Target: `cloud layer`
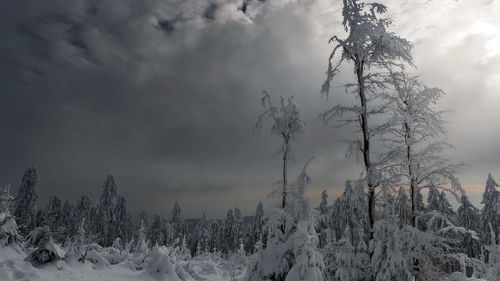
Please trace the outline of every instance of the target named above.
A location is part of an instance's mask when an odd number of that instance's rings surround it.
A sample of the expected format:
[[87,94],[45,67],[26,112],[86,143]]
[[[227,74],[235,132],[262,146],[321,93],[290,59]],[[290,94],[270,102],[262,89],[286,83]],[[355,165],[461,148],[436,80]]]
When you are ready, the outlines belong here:
[[[72,200],[84,192],[97,199],[106,174],[113,174],[134,211],[146,206],[154,212],[168,214],[174,200],[179,200],[187,216],[196,216],[204,210],[216,217],[237,204],[247,213],[252,212],[257,201],[264,198],[279,174],[279,159],[273,156],[280,144],[265,131],[258,137],[251,131],[260,108],[259,96],[262,89],[266,89],[276,96],[294,94],[309,127],[308,133],[296,147],[296,160],[291,171],[298,171],[309,156],[317,156],[311,167],[314,190],[341,189],[345,180],[360,174],[355,161],[343,159],[345,147],[338,141],[352,137],[352,130],[327,128],[314,121],[316,115],[336,102],[348,99],[340,92],[327,102],[319,94],[330,49],[327,40],[331,35],[341,33],[340,1],[270,0],[265,1],[139,0],[78,0],[69,5],[63,0],[36,1],[22,0],[6,2],[0,12],[0,151],[0,180],[16,187],[24,169],[33,164],[39,168],[41,176],[40,193],[43,200],[53,193]],[[385,1],[395,22],[394,30],[413,41],[418,74],[431,85],[442,88],[448,93],[442,107],[455,110],[448,115],[449,139],[457,148],[452,157],[469,164],[460,175],[466,184],[482,184],[488,172],[500,174],[500,148],[497,143],[500,133],[496,112],[500,101],[500,36],[495,34],[500,25],[497,18],[500,8],[497,2],[471,3],[467,1],[413,1],[405,4],[393,0]],[[349,79],[351,72],[347,69],[338,82]]]

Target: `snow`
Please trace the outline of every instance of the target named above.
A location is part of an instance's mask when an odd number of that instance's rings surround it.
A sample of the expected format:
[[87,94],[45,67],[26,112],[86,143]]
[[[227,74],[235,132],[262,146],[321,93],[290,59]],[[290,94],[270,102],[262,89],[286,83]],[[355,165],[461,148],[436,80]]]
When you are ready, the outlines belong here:
[[0,280],[5,281],[15,280],[20,281],[93,281],[97,280],[116,281],[156,281],[160,280],[169,281],[223,281],[240,280],[246,270],[246,264],[236,258],[226,260],[211,254],[199,256],[186,261],[178,261],[168,248],[163,246],[154,248],[145,259],[143,269],[137,270],[133,261],[127,260],[113,265],[106,261],[103,256],[96,253],[89,254],[97,265],[90,262],[81,263],[74,259],[68,259],[55,262],[42,266],[34,266],[25,259],[26,253],[17,246],[0,247]]

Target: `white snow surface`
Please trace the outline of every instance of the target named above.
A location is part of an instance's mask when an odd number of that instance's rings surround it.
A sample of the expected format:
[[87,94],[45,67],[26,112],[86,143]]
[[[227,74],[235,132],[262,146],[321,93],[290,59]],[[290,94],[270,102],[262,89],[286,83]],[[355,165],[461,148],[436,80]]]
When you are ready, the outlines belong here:
[[[166,247],[161,247],[154,249],[141,266],[137,266],[132,260],[127,259],[117,264],[108,263],[104,266],[88,262],[82,263],[74,259],[69,259],[55,262],[41,266],[35,266],[25,260],[27,253],[17,247],[0,247],[0,281],[7,281],[16,280],[23,281],[95,281],[99,280],[108,281],[156,281],[160,280],[167,281],[223,281],[240,280],[246,271],[246,264],[243,260],[233,259],[227,261],[215,255],[208,254],[185,260],[176,260],[175,256],[170,254]],[[236,266],[234,260],[238,261]]]

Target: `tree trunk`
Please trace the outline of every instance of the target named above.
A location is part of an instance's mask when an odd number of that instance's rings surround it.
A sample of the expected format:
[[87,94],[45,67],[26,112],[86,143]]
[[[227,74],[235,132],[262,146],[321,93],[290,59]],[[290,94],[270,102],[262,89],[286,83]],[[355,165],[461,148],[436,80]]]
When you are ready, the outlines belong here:
[[[370,135],[368,123],[367,101],[365,92],[364,69],[364,63],[361,59],[357,58],[355,63],[358,86],[358,94],[360,99],[361,111],[358,116],[363,137],[363,144],[362,149],[364,166],[367,174],[368,198],[368,210],[369,232],[369,241],[373,240],[374,236],[375,212],[375,190],[376,184],[373,178],[373,169],[370,157]],[[370,261],[373,256],[373,250],[369,249]],[[370,276],[371,280],[374,280],[374,276]]]
[[410,141],[411,141],[410,129],[409,124],[406,122],[404,123],[405,135],[406,154],[408,166],[407,166],[409,174],[410,185],[411,207],[411,222],[413,227],[417,228],[417,218],[416,201],[417,199],[416,188],[417,190],[416,181],[414,178],[414,174],[412,162],[411,149],[411,145]]
[[283,163],[283,177],[282,196],[282,207],[284,210],[286,206],[287,194],[287,167],[289,148],[289,139],[285,137],[284,144]]
[[365,169],[367,174],[368,196],[368,208],[369,230],[369,239],[372,240],[373,238],[373,229],[375,221],[375,189],[376,185],[373,179],[373,175],[372,166],[370,158],[370,135],[368,123],[367,102],[365,91],[364,70],[364,62],[358,58],[355,65],[358,85],[358,93],[360,100],[362,110],[358,117],[360,124],[361,129],[363,136],[363,144],[362,148],[363,158]]

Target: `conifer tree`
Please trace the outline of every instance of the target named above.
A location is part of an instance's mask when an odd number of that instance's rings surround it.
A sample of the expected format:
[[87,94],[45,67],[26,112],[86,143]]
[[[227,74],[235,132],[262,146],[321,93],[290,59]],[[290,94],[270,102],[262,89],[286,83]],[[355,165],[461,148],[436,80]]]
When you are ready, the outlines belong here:
[[487,245],[490,243],[492,237],[489,225],[490,223],[492,227],[496,238],[498,237],[500,225],[500,217],[498,213],[499,199],[499,193],[496,189],[499,185],[492,176],[491,174],[488,174],[485,189],[481,203],[483,207],[481,211],[481,221],[480,230],[482,242]]
[[321,201],[319,206],[318,209],[319,214],[318,215],[316,227],[316,231],[319,235],[319,248],[323,248],[326,244],[327,243],[326,234],[329,227],[329,217],[330,215],[328,211],[328,204],[327,200],[328,196],[326,190],[324,190],[321,195]]
[[240,209],[237,206],[234,210],[234,220],[232,234],[233,232],[233,244],[235,248],[238,247],[244,235],[243,221]]
[[112,223],[116,220],[115,211],[118,200],[117,187],[115,183],[114,178],[110,175],[108,175],[103,185],[103,191],[100,199],[96,207],[93,225],[93,233],[97,235],[97,241],[100,245],[105,246],[110,246],[116,237],[113,237],[114,235],[112,228],[113,227]]
[[230,253],[235,249],[234,232],[233,234],[235,221],[232,209],[229,209],[226,214],[226,218],[224,223],[223,236],[222,244],[223,248],[221,250],[226,254]]
[[80,227],[81,222],[84,221],[85,225],[84,224],[84,229],[90,229],[91,218],[91,214],[92,206],[90,198],[86,195],[82,194],[76,202],[75,207],[75,219],[76,229],[79,229]]
[[66,200],[62,206],[60,222],[61,226],[63,229],[63,236],[66,237],[73,237],[78,229],[77,220],[75,213],[75,209],[72,203],[67,200]]
[[172,210],[172,214],[170,224],[172,225],[173,231],[173,238],[174,240],[178,238],[181,239],[187,234],[187,226],[181,214],[181,209],[178,202],[176,200],[175,202]]
[[412,223],[411,216],[411,209],[410,202],[406,193],[406,192],[403,187],[400,187],[395,203],[395,211],[398,216],[400,224],[410,224]]
[[[480,217],[479,210],[474,206],[471,203],[468,199],[467,195],[463,194],[461,198],[461,204],[457,211],[457,225],[465,228],[465,229],[474,231],[477,233],[479,229],[480,225]],[[470,257],[478,257],[480,254],[480,243],[476,239],[472,239],[467,236],[462,243],[462,247],[464,252]]]
[[132,236],[132,219],[131,215],[127,212],[126,199],[122,196],[118,196],[117,202],[114,211],[114,219],[111,224],[111,230],[112,234],[110,235],[110,239],[120,238],[125,241],[131,240]]
[[65,238],[64,234],[64,230],[61,222],[62,208],[61,200],[56,196],[52,196],[49,200],[49,202],[45,212],[44,225],[49,227],[52,236],[57,242],[61,242]]
[[10,196],[10,186],[6,186],[2,192],[0,192],[0,246],[5,246],[13,244],[19,244],[22,239],[21,235],[19,233],[17,225],[15,218],[11,215],[10,210],[11,204],[15,197]]
[[333,208],[331,223],[334,231],[337,235],[336,239],[340,239],[342,234],[343,234],[347,228],[350,231],[349,236],[352,244],[357,245],[360,239],[359,234],[361,233],[356,229],[362,229],[367,232],[368,220],[366,205],[367,203],[360,185],[355,183],[355,187],[350,179],[345,184],[345,189],[343,193],[336,201]]
[[36,216],[37,212],[36,207],[36,202],[38,198],[36,191],[39,182],[37,170],[33,167],[29,167],[24,174],[22,180],[21,184],[19,188],[18,194],[15,199],[14,209],[13,214],[17,221],[22,235],[26,235],[32,230],[33,230],[36,224]]
[[152,222],[148,235],[151,245],[163,245],[166,243],[165,234],[162,228],[162,223],[160,215],[155,215]]

